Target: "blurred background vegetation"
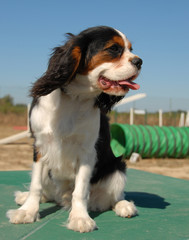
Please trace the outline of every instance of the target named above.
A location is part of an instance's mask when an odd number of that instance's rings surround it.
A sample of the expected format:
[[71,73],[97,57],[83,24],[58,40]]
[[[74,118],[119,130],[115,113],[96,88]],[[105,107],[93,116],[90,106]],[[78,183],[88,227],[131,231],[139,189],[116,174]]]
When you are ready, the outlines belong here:
[[[26,125],[27,123],[27,104],[14,104],[14,100],[12,96],[10,95],[5,95],[4,97],[0,98],[0,124],[13,125],[11,124],[22,125]],[[158,125],[159,123],[159,113],[157,112],[146,112],[146,115],[135,115],[134,120],[134,124],[139,125],[139,124],[146,125]],[[163,125],[168,126],[178,126],[180,118],[181,112],[187,113],[184,111],[179,111],[181,110],[177,111],[173,111],[165,112],[163,114]],[[116,122],[118,123],[129,124],[130,122],[130,113],[128,112],[121,112],[111,111],[113,112],[109,113],[110,123]]]
[[6,114],[10,113],[14,113],[21,114],[26,113],[27,109],[27,105],[25,104],[14,104],[13,96],[12,98],[10,95],[7,95],[2,98],[0,98],[0,112]]

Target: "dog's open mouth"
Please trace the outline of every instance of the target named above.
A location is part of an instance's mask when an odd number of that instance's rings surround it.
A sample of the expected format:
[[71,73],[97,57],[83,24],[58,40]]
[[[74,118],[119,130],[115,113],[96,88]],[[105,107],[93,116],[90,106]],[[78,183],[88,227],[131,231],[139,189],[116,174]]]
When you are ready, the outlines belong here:
[[98,79],[101,89],[104,90],[109,90],[114,89],[127,90],[131,89],[134,90],[138,90],[140,87],[141,86],[136,83],[132,81],[138,76],[135,75],[129,78],[124,80],[114,81],[107,78],[103,76],[100,76],[99,81]]

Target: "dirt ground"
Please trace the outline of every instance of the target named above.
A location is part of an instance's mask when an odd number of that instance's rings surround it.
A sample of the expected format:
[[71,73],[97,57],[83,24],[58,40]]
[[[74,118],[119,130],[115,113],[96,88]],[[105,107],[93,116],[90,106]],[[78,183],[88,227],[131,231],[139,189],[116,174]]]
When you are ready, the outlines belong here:
[[[33,140],[28,138],[24,138],[19,140],[16,142],[4,145],[0,145],[0,171],[19,170],[31,170],[33,157],[32,154],[32,148]],[[150,172],[160,174],[177,178],[180,178],[189,180],[189,159],[143,159],[136,163],[131,163],[127,159],[127,164],[128,168],[132,168]],[[12,126],[0,126],[0,139],[19,133],[21,131],[14,130]]]

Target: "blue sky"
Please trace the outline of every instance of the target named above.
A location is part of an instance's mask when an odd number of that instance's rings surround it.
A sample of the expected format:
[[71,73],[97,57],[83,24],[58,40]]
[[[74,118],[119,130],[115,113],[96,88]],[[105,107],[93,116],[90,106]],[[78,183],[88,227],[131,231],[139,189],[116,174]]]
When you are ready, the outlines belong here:
[[[166,98],[168,102],[166,106],[185,110],[189,109],[189,79],[188,75],[189,67],[189,0],[132,0],[102,1],[74,0],[70,1],[58,0],[34,0],[30,1],[22,0],[0,0],[0,97],[8,93],[14,96],[16,102],[27,101],[31,101],[26,97],[32,83],[45,72],[50,53],[52,48],[63,43],[65,39],[64,34],[70,32],[77,34],[82,30],[89,27],[99,25],[107,25],[120,30],[125,33],[133,45],[134,52],[142,58],[144,62],[141,74],[137,81],[141,86],[139,93],[147,92],[148,98],[136,103],[142,108],[148,108],[150,104],[155,109],[164,108]],[[182,101],[178,107],[174,107],[174,102],[178,103],[177,99]],[[131,91],[128,96],[137,93]]]

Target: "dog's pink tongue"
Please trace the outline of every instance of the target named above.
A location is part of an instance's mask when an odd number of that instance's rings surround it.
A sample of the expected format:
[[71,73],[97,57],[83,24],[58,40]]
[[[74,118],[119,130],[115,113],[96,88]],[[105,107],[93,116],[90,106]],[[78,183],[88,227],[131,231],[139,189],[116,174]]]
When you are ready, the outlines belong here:
[[133,90],[138,90],[140,87],[141,86],[131,81],[127,80],[122,80],[124,81],[119,81],[119,85],[125,85],[129,88]]
[[121,86],[126,86],[130,89],[134,90],[138,90],[140,87],[141,86],[137,84],[130,80],[124,80],[116,81],[112,81],[106,78],[102,77],[100,77],[99,82],[101,86],[102,89],[105,90],[111,87],[115,87],[114,86],[116,87],[120,85]]

